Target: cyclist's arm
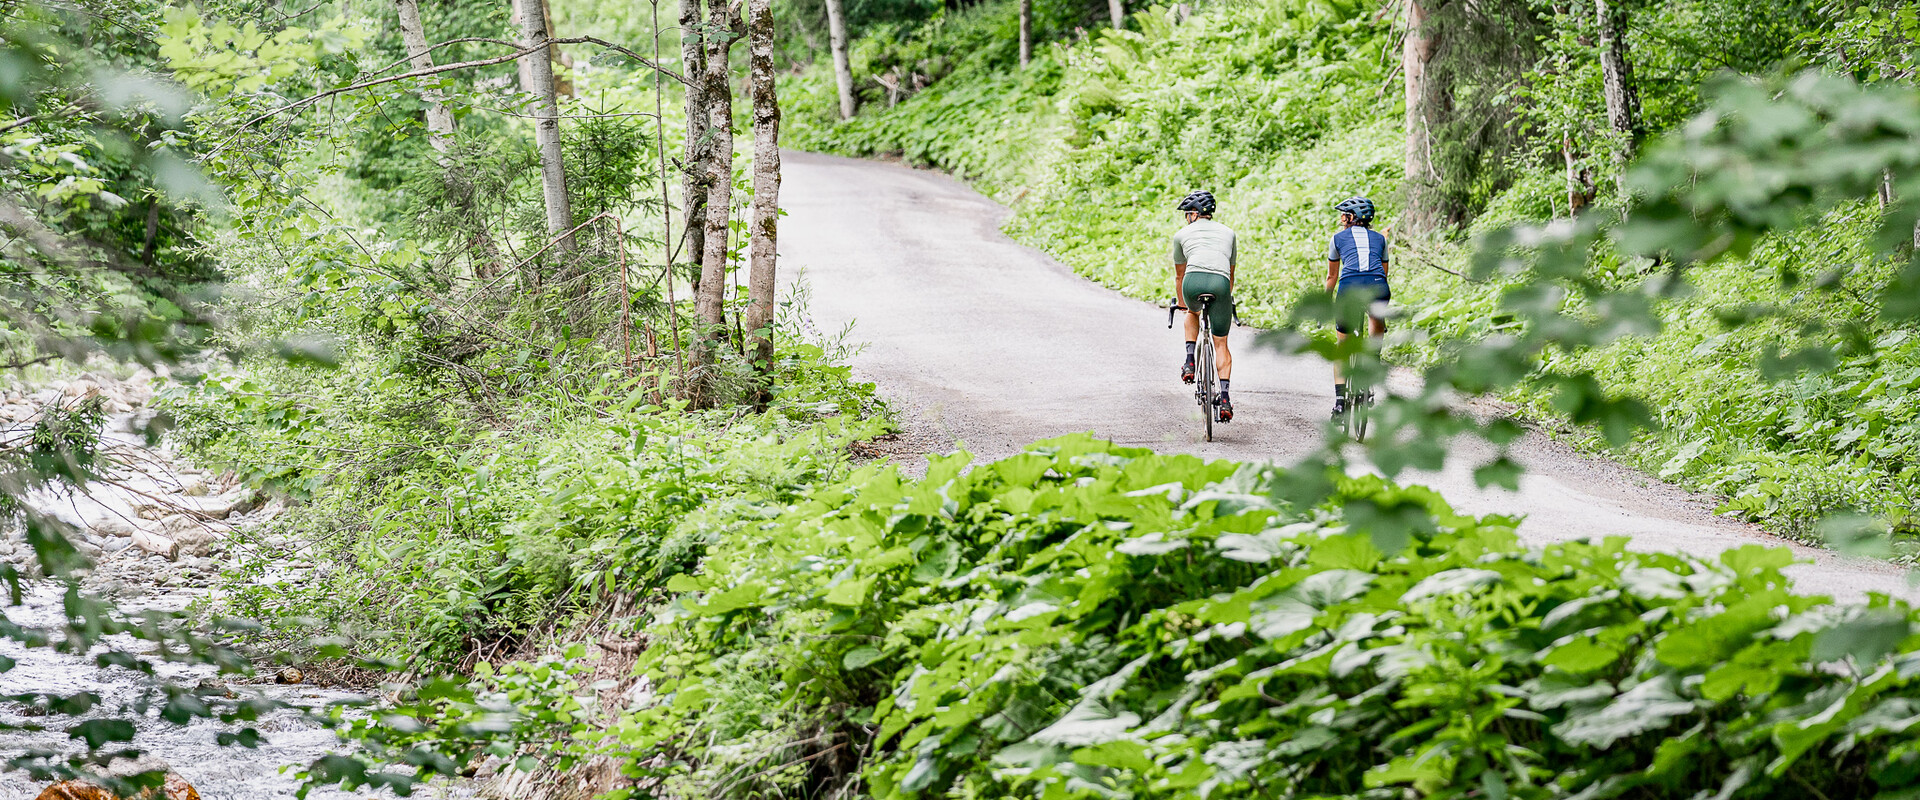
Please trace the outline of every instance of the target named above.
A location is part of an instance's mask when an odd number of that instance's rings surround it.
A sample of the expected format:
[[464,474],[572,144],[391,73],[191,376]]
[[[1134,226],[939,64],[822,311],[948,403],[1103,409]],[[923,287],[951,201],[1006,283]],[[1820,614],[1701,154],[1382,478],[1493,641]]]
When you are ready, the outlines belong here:
[[1336,288],[1338,281],[1341,263],[1338,259],[1330,259],[1328,263],[1328,271],[1325,280],[1325,287],[1327,291],[1332,292]]
[[1185,300],[1181,290],[1185,271],[1187,265],[1184,263],[1175,263],[1174,266],[1174,301],[1176,306],[1184,304]]

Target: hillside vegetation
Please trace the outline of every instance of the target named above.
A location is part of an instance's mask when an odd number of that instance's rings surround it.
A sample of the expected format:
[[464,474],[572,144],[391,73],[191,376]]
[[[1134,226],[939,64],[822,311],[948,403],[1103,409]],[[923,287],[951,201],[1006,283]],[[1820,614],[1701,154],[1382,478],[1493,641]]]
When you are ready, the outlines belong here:
[[[1301,324],[1292,314],[1298,296],[1319,288],[1334,202],[1357,193],[1374,198],[1398,254],[1394,282],[1400,314],[1389,353],[1403,364],[1431,364],[1452,342],[1484,340],[1522,324],[1498,302],[1513,280],[1473,280],[1464,237],[1515,222],[1567,216],[1570,171],[1579,170],[1597,193],[1589,215],[1619,205],[1618,140],[1607,135],[1591,35],[1591,16],[1520,4],[1507,36],[1538,32],[1542,41],[1519,46],[1487,34],[1472,58],[1459,104],[1483,113],[1476,130],[1437,133],[1435,161],[1463,221],[1450,235],[1408,237],[1394,234],[1402,199],[1404,135],[1397,41],[1405,27],[1377,4],[1336,0],[1256,0],[1203,6],[1191,19],[1163,7],[1139,10],[1124,31],[1101,30],[1043,47],[1024,71],[999,47],[1016,12],[1011,2],[940,14],[909,34],[875,35],[854,47],[873,73],[892,64],[920,65],[940,78],[894,108],[876,101],[851,121],[834,120],[831,73],[817,68],[791,79],[790,143],[850,155],[894,155],[964,177],[1017,210],[1007,232],[1091,278],[1146,300],[1165,300],[1172,203],[1192,188],[1208,188],[1221,198],[1220,220],[1242,232],[1242,319],[1269,328]],[[1808,537],[1823,514],[1846,509],[1881,516],[1901,531],[1920,527],[1920,340],[1910,328],[1879,320],[1876,299],[1898,266],[1868,248],[1880,211],[1864,200],[1762,241],[1748,256],[1714,261],[1685,275],[1691,288],[1657,304],[1662,334],[1549,355],[1546,368],[1590,368],[1608,391],[1643,399],[1664,428],[1613,452],[1652,474],[1726,497],[1726,507],[1787,533]],[[1765,74],[1794,59],[1841,66],[1846,45],[1860,62],[1887,29],[1914,28],[1912,7],[1714,2],[1653,6],[1638,12],[1632,43],[1649,128],[1673,127],[1700,108],[1703,88],[1727,68]],[[1760,356],[1812,345],[1843,366],[1830,374],[1758,370]],[[1661,267],[1605,248],[1594,255],[1594,278],[1623,286]],[[1522,388],[1508,396],[1538,420],[1561,423],[1546,394]],[[1592,431],[1569,429],[1582,442],[1605,447]],[[929,62],[924,53],[967,54]]]

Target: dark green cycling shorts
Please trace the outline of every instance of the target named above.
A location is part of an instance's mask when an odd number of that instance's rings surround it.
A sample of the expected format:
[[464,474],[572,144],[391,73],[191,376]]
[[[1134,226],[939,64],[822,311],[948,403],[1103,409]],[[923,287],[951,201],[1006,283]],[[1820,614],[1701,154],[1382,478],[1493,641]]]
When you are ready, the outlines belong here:
[[1230,280],[1225,276],[1207,272],[1188,271],[1183,278],[1182,287],[1183,300],[1190,310],[1197,312],[1201,306],[1196,296],[1203,294],[1213,294],[1209,307],[1209,328],[1214,336],[1225,337],[1230,331],[1233,319],[1233,306]]

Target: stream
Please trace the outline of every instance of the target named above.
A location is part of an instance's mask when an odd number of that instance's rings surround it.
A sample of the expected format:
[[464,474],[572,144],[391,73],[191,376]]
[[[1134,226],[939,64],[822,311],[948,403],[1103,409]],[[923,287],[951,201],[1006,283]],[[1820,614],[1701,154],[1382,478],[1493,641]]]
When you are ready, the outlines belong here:
[[[126,381],[95,375],[26,392],[0,394],[0,433],[10,440],[31,426],[32,411],[52,402],[104,395],[111,415],[101,437],[122,467],[81,493],[36,492],[26,497],[28,505],[83,532],[77,545],[97,564],[82,582],[88,591],[115,598],[124,610],[183,610],[196,601],[218,598],[219,571],[238,564],[251,543],[232,535],[268,522],[285,509],[278,502],[260,503],[256,494],[187,465],[165,449],[150,449],[136,432],[151,412],[145,410],[150,376],[138,375]],[[203,718],[183,727],[160,720],[156,710],[137,719],[134,745],[162,759],[206,800],[295,797],[297,771],[320,756],[346,747],[328,730],[291,711],[273,712],[252,725],[264,739],[256,749],[217,745],[215,736],[229,726]],[[11,670],[0,672],[0,695],[91,692],[99,697],[100,714],[109,715],[146,693],[151,680],[133,669],[97,666],[91,654],[83,657],[0,639],[0,654],[17,662]],[[175,683],[222,682],[239,697],[253,691],[289,704],[317,707],[355,694],[300,684],[227,683],[211,667],[152,661],[156,675]],[[38,749],[78,752],[82,749],[64,730],[73,720],[32,715],[36,709],[0,701],[0,724],[56,723],[43,732],[0,731],[0,760]],[[5,618],[23,626],[56,627],[62,623],[62,587],[48,581],[27,581],[23,605],[6,607]],[[0,771],[0,800],[33,800],[46,786],[20,772]],[[0,557],[17,565],[31,564],[32,554],[15,524],[0,537]],[[471,797],[468,791],[436,785],[418,788],[414,797]],[[326,800],[367,797],[369,793],[316,788],[307,797]],[[109,638],[120,650],[153,653],[154,644],[121,636]],[[304,565],[292,563],[260,579],[268,584],[298,576]],[[178,547],[174,558],[145,549],[157,541]],[[273,680],[273,671],[264,669],[253,680]]]

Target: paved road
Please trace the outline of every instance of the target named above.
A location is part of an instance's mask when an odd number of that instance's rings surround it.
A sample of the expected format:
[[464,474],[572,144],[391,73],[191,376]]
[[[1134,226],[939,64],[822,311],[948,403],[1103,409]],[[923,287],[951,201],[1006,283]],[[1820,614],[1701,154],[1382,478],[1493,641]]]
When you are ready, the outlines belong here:
[[[857,376],[874,382],[904,415],[908,440],[920,452],[947,452],[962,445],[983,459],[1010,455],[1037,439],[1086,430],[1123,444],[1210,457],[1289,463],[1314,449],[1331,402],[1331,368],[1323,361],[1252,348],[1248,331],[1237,332],[1233,389],[1237,418],[1204,443],[1189,390],[1178,381],[1180,334],[1165,327],[1165,310],[1085,281],[1043,253],[1016,243],[999,231],[1008,210],[947,176],[888,164],[788,151],[783,157],[781,273],[812,287],[811,313],[817,327],[830,332],[852,322],[851,339],[868,345],[852,361]],[[1528,470],[1518,493],[1475,488],[1469,470],[1489,456],[1484,446],[1457,448],[1445,472],[1400,478],[1433,486],[1464,512],[1525,514],[1521,534],[1536,544],[1607,535],[1629,536],[1639,548],[1709,554],[1751,542],[1790,546],[1811,563],[1793,568],[1800,589],[1848,598],[1877,590],[1919,598],[1902,569],[1789,544],[1749,525],[1717,517],[1712,502],[1607,462],[1586,458],[1542,436],[1528,436],[1515,449]]]

